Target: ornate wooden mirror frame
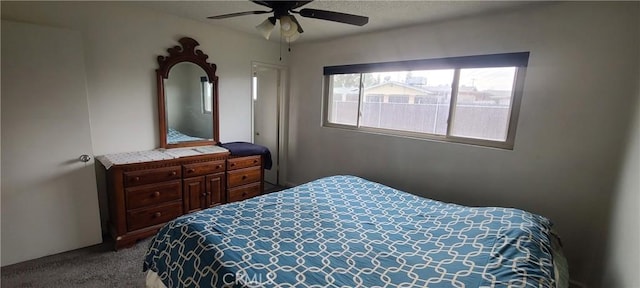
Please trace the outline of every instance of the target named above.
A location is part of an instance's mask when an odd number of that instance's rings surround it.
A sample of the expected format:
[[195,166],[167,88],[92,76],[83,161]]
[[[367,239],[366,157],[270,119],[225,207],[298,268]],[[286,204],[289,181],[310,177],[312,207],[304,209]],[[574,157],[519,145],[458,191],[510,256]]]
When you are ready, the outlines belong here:
[[[177,46],[167,49],[169,56],[157,56],[159,67],[156,71],[157,77],[158,111],[160,139],[160,148],[166,148],[189,147],[209,145],[216,145],[219,141],[219,123],[218,100],[218,78],[215,74],[217,68],[215,64],[206,62],[208,56],[201,51],[195,48],[200,44],[193,39],[185,36],[178,41],[183,47]],[[212,107],[211,108],[212,124],[213,130],[211,139],[197,140],[180,142],[175,144],[169,143],[167,139],[168,133],[168,115],[167,98],[165,86],[165,81],[168,80],[171,68],[180,63],[189,62],[197,65],[206,73],[208,82],[213,86],[211,90],[212,95],[211,100]]]

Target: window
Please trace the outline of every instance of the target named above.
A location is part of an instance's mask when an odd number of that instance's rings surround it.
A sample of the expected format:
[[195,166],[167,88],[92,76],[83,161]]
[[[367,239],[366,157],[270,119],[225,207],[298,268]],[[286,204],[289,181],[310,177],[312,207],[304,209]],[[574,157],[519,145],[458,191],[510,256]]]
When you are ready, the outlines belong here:
[[204,114],[208,114],[212,113],[212,104],[213,106],[212,99],[213,94],[212,89],[212,83],[209,82],[207,77],[200,77],[201,83],[202,113]]
[[[515,130],[524,80],[524,73],[528,62],[529,52],[515,53],[378,63],[325,67],[325,107],[323,125],[327,127],[336,127],[370,132],[472,144],[501,148],[512,149],[515,137]],[[348,94],[358,98],[344,101],[342,95]]]
[[436,104],[438,103],[438,99],[437,97],[421,96],[415,96],[414,99],[414,104]]
[[[352,126],[357,125],[358,110],[359,102],[359,98],[360,74],[346,74],[342,75],[335,75],[330,79],[334,88],[329,96],[328,107],[330,118],[329,123],[348,125]],[[356,101],[347,101],[343,95],[352,94],[355,90],[357,97]]]
[[369,95],[365,95],[365,102],[378,103],[383,102],[383,95],[375,94],[367,94]]
[[409,96],[407,95],[390,95],[388,99],[388,103],[406,104],[409,103]]

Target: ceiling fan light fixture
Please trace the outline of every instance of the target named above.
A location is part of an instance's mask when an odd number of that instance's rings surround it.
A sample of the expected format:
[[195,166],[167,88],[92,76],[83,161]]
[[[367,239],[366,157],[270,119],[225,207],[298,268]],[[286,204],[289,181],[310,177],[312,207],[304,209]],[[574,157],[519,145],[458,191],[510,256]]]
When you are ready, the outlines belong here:
[[275,18],[271,17],[270,17],[264,21],[260,24],[256,26],[256,28],[262,35],[262,36],[268,40],[275,27]]
[[301,34],[296,31],[292,36],[286,37],[285,36],[285,40],[288,44],[289,43],[296,41],[299,38]]
[[292,21],[290,16],[280,16],[280,28],[283,37],[288,38],[294,36],[295,34],[299,34],[297,31],[298,28],[296,22]]

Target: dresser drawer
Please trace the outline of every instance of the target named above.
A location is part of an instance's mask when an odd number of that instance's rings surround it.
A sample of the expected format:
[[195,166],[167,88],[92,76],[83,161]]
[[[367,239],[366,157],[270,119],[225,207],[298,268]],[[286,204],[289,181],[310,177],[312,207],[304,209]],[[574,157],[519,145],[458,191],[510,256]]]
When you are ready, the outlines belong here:
[[261,166],[261,158],[260,154],[255,156],[248,156],[244,157],[232,158],[227,160],[229,170],[234,170],[239,169],[256,166]]
[[187,164],[183,165],[183,173],[184,177],[192,177],[224,172],[225,170],[225,163],[224,159],[219,161],[215,161],[200,163]]
[[172,166],[170,167],[158,168],[136,171],[124,172],[124,186],[126,187],[167,181],[181,179],[181,166]]
[[251,167],[253,168],[248,168],[237,170],[227,172],[227,187],[232,188],[230,187],[235,187],[244,185],[255,182],[261,182],[261,167]]
[[228,190],[228,196],[229,202],[241,201],[250,198],[257,196],[261,194],[261,186],[259,182],[231,189]]
[[156,184],[143,185],[125,189],[126,197],[126,203],[127,209],[133,209],[151,205],[153,205],[176,200],[180,200],[182,196],[181,184],[181,180],[173,180],[173,181]]
[[181,215],[182,215],[182,202],[180,201],[169,202],[169,203],[152,207],[133,210],[127,212],[127,227],[129,231],[131,231],[167,222]]

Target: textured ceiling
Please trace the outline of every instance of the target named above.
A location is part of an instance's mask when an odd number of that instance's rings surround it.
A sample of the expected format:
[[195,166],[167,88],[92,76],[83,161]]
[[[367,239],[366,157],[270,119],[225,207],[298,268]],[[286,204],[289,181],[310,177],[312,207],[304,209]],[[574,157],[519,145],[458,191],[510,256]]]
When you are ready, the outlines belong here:
[[[423,23],[439,21],[467,16],[523,7],[534,3],[529,1],[342,1],[316,0],[302,7],[326,10],[361,15],[369,17],[369,23],[362,27],[303,17],[296,15],[305,31],[296,42],[323,40],[361,33],[377,31]],[[218,20],[207,19],[206,17],[216,15],[238,12],[269,9],[251,2],[238,0],[239,1],[159,1],[127,2],[128,4],[199,21],[214,25],[218,25],[260,37],[255,27],[271,14],[250,15]],[[271,41],[279,41],[279,34],[274,31],[271,37]]]

